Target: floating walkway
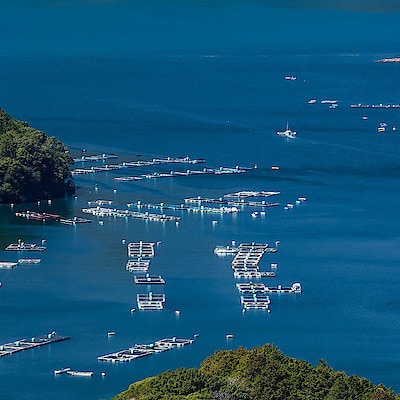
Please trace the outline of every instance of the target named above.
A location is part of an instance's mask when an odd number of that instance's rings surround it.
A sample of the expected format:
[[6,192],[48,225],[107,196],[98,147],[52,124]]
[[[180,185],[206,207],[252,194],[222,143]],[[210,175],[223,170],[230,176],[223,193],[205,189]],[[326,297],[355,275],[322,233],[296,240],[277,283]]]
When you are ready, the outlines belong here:
[[89,219],[78,217],[74,216],[76,217],[68,218],[60,218],[59,221],[62,224],[69,225],[73,225],[85,223],[89,223],[93,222]]
[[115,177],[114,179],[118,181],[126,182],[131,181],[136,181],[146,179],[171,178],[186,176],[211,175],[215,175],[238,174],[247,172],[251,168],[239,167],[220,167],[216,169],[206,168],[199,170],[187,170],[184,172],[180,171],[160,172],[156,172],[145,174],[138,176],[125,176]]
[[385,104],[381,103],[377,104],[370,104],[359,103],[355,104],[351,104],[350,107],[351,108],[366,108],[385,109],[396,108],[396,109],[400,108],[400,104]]
[[281,204],[277,202],[267,202],[263,200],[261,201],[247,201],[243,198],[239,200],[228,200],[224,198],[206,198],[199,196],[195,197],[187,198],[184,199],[185,203],[204,204],[216,204],[232,206],[239,207],[246,207],[244,206],[253,207],[259,207],[263,208],[277,206]]
[[[126,265],[126,269],[131,272],[146,272],[145,276],[134,276],[133,280],[135,284],[142,285],[160,285],[165,284],[165,280],[159,275],[151,275],[147,273],[151,261],[155,255],[155,245],[159,243],[138,241],[140,242],[134,242],[128,243],[127,249],[128,261]],[[137,308],[140,310],[163,310],[166,299],[165,294],[154,294],[151,290],[147,293],[143,294],[137,294]]]
[[175,211],[184,211],[196,213],[226,214],[236,213],[240,211],[236,206],[209,207],[201,206],[195,207],[191,206],[187,206],[183,204],[177,205],[170,205],[162,203],[155,204],[149,203],[142,203],[140,200],[135,203],[128,203],[127,206],[130,207],[136,207],[139,209],[145,208],[152,209],[156,209],[160,210],[169,209]]
[[93,371],[81,371],[69,370],[65,372],[67,373],[65,374],[77,377],[92,377],[94,373]]
[[302,293],[302,289],[301,284],[297,282],[292,284],[290,287],[285,287],[281,285],[277,285],[276,287],[271,287],[266,285],[262,283],[256,283],[251,282],[247,283],[240,283],[236,284],[237,288],[241,295],[241,303],[243,308],[243,312],[250,310],[269,310],[269,306],[271,301],[268,295],[270,293],[290,293],[297,294]]
[[88,205],[92,205],[101,206],[114,204],[112,200],[103,200],[97,199],[99,200],[91,201],[87,201]]
[[252,267],[257,267],[262,257],[265,253],[267,248],[268,248],[268,244],[258,244],[252,243],[250,244],[241,244],[239,247],[239,251],[236,255],[232,262],[232,266],[233,270]]
[[127,253],[129,258],[134,257],[138,257],[153,258],[155,254],[155,252],[154,248],[156,243],[152,242],[146,242],[140,241],[138,242],[134,242],[128,243],[127,249]]
[[244,313],[247,310],[269,310],[269,306],[271,302],[270,297],[266,294],[268,293],[264,284],[255,284],[241,284],[241,286],[237,286],[241,296],[240,298]]
[[13,354],[24,350],[28,350],[37,347],[45,345],[70,339],[70,337],[63,336],[59,335],[54,331],[49,334],[30,338],[31,339],[22,339],[0,345],[0,357]]
[[266,291],[269,293],[293,293],[295,294],[302,293],[302,287],[300,283],[296,282],[297,283],[293,283],[291,286],[285,287],[281,285],[277,285],[276,287],[270,287],[266,286]]
[[252,197],[268,197],[275,196],[280,194],[280,191],[241,191],[233,193],[225,194],[224,197],[228,199],[230,198],[237,199],[244,199]]
[[268,286],[262,283],[256,283],[251,282],[247,283],[240,283],[236,284],[237,288],[240,293],[260,293],[258,292],[267,293],[302,293],[302,285],[298,282],[294,283],[290,286],[286,286],[278,285],[274,287]]
[[145,259],[141,257],[136,257],[128,260],[126,264],[126,269],[130,272],[147,272],[149,268],[151,261],[151,259]]
[[236,286],[238,290],[240,293],[249,292],[267,292],[266,287],[266,285],[262,283],[256,283],[250,282],[248,283],[237,283]]
[[151,275],[147,274],[144,276],[134,276],[134,280],[133,278],[135,284],[143,284],[147,285],[158,284],[165,284],[165,280],[159,275]]
[[165,294],[155,294],[152,292],[148,292],[150,293],[142,294],[137,294],[137,306],[139,310],[163,310],[164,304],[166,300]]
[[41,246],[35,243],[26,243],[21,240],[18,240],[18,242],[9,244],[5,249],[7,251],[45,251],[46,247],[45,246]]
[[[252,243],[248,244],[239,244],[238,251],[231,264],[235,278],[256,279],[260,279],[263,277],[274,277],[276,274],[272,271],[261,272],[259,269],[259,263],[264,254],[270,249],[268,244],[261,244]],[[269,306],[271,302],[267,293],[269,293],[268,288],[264,283],[254,283],[250,282],[248,283],[238,283],[236,286],[241,295],[241,302],[244,313],[248,310],[268,310],[270,313]]]
[[81,371],[71,370],[70,366],[65,368],[63,368],[56,370],[54,370],[53,373],[55,375],[67,374],[67,375],[79,377],[92,377],[94,373],[93,371]]
[[75,158],[72,160],[76,163],[81,162],[92,162],[105,161],[105,160],[118,158],[118,156],[114,154],[108,154],[104,153],[100,155],[95,155],[87,156],[83,155],[79,158]]
[[153,214],[146,212],[145,213],[132,211],[127,209],[123,210],[114,208],[110,208],[97,206],[98,207],[84,208],[82,210],[83,213],[88,214],[99,217],[110,217],[127,218],[140,219],[148,221],[166,222],[167,221],[179,221],[181,217],[172,216],[164,214]]
[[[203,159],[192,159],[188,156],[186,157],[176,157],[154,158],[151,160],[144,160],[129,162],[123,162],[119,164],[111,164],[100,166],[93,166],[89,168],[77,168],[72,171],[72,175],[76,175],[89,174],[99,172],[105,172],[124,169],[127,168],[146,167],[163,164],[194,164],[203,163],[206,161]],[[117,158],[117,156],[104,154],[100,156],[84,156],[80,159],[74,159],[75,162],[88,162],[105,161],[111,158]]]
[[267,310],[269,308],[269,304],[271,303],[269,296],[264,292],[260,291],[253,292],[253,291],[245,291],[241,293],[241,303],[243,307],[244,310],[257,309],[263,310]]
[[46,213],[45,212],[41,213],[27,210],[28,211],[22,212],[16,212],[15,215],[16,217],[25,218],[29,220],[49,221],[53,220],[57,221],[62,217],[58,214]]
[[192,339],[184,339],[175,337],[162,339],[150,344],[137,344],[125,350],[121,350],[117,352],[104,355],[97,357],[98,361],[102,361],[114,363],[121,362],[128,362],[142,357],[149,356],[155,353],[161,353],[170,350],[174,348],[182,347],[193,343],[195,341]]
[[80,223],[89,223],[93,221],[79,217],[65,218],[58,214],[40,213],[33,211],[26,211],[24,212],[16,212],[15,215],[16,217],[25,218],[28,220],[33,220],[45,222],[46,221],[53,221],[58,222],[62,224],[73,225]]

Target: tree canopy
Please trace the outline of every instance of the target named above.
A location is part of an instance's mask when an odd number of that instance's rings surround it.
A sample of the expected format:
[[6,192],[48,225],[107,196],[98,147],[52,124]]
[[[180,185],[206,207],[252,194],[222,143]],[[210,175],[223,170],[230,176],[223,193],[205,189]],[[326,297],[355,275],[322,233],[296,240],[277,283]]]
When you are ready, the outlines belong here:
[[43,132],[30,127],[27,123],[12,118],[0,108],[0,203],[7,203],[59,197],[73,190],[72,177],[70,167],[74,162],[66,146],[55,137],[48,136]]
[[113,400],[247,400],[396,400],[400,400],[400,395],[395,396],[391,390],[381,385],[375,385],[366,379],[354,375],[349,377],[343,372],[333,370],[323,359],[314,367],[310,363],[285,356],[273,345],[268,344],[249,350],[242,348],[232,350],[218,351],[204,361],[199,368],[181,368],[174,371],[167,371],[158,375],[130,385],[128,390],[116,396]]

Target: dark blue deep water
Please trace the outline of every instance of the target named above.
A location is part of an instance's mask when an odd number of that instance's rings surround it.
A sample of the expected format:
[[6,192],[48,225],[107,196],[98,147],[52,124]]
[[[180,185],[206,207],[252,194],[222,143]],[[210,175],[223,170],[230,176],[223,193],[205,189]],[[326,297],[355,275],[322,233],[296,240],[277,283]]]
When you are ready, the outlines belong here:
[[[0,107],[18,119],[61,139],[77,157],[84,147],[89,154],[116,152],[119,162],[158,157],[187,155],[206,159],[206,167],[258,165],[258,169],[239,175],[193,176],[122,183],[113,179],[118,176],[171,171],[170,165],[76,176],[76,198],[0,207],[0,261],[14,261],[23,256],[1,250],[21,237],[27,242],[47,241],[41,264],[0,271],[0,343],[56,331],[72,340],[0,358],[0,399],[108,399],[128,387],[129,383],[168,369],[195,366],[216,350],[275,343],[285,354],[316,364],[322,357],[335,369],[362,376],[400,392],[400,294],[400,230],[399,226],[400,108],[354,109],[351,104],[400,104],[400,64],[376,63],[378,59],[398,56],[399,12],[395,2],[334,2],[307,2],[300,8],[290,2],[232,1],[206,2],[42,1],[2,1],[0,32]],[[88,201],[107,199],[120,208],[131,202],[182,204],[184,198],[193,196],[216,197],[239,190],[278,190],[280,206],[268,209],[264,217],[251,218],[251,209],[224,216],[167,212],[182,217],[179,224],[103,218],[75,227],[17,219],[13,212],[28,210],[55,212],[67,217],[80,216]],[[268,278],[267,284],[302,282],[302,295],[272,295],[271,313],[256,311],[243,314],[229,259],[213,255],[214,247],[232,242],[280,243],[278,253],[265,255],[260,265],[266,270],[271,262],[278,263],[277,278]],[[149,272],[164,276],[167,301],[163,312],[130,312],[139,291],[125,267],[127,256],[123,241],[161,241]],[[98,363],[97,356],[168,336],[190,337],[200,334],[192,346],[123,364]],[[90,379],[53,375],[53,370],[66,366],[95,372]],[[288,123],[299,133],[293,141],[275,135]],[[303,195],[308,200],[286,211],[283,206]],[[388,124],[386,133],[376,133],[381,121]],[[320,101],[338,100],[336,109]],[[297,76],[296,81],[285,80],[285,75]],[[234,333],[234,338],[227,342],[225,334]],[[116,335],[108,339],[107,331],[116,331]]]

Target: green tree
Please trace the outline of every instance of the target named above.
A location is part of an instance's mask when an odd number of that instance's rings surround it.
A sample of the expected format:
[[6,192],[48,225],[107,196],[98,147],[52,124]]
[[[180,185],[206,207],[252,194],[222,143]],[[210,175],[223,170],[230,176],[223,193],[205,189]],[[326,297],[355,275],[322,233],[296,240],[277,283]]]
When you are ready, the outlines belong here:
[[316,367],[305,361],[293,359],[282,354],[275,346],[269,344],[250,350],[242,348],[230,351],[218,351],[213,355],[204,360],[199,369],[193,368],[186,369],[182,368],[175,371],[166,371],[154,377],[132,384],[127,391],[117,396],[115,400],[263,400],[399,400],[400,395],[394,396],[393,392],[382,385],[375,386],[366,379],[355,376],[348,376],[343,372],[334,371],[325,361],[321,360]]
[[73,161],[66,146],[55,137],[49,137],[39,130],[29,127],[27,123],[11,118],[6,112],[0,109],[0,203],[16,202],[62,196],[73,191],[72,177],[70,167]]

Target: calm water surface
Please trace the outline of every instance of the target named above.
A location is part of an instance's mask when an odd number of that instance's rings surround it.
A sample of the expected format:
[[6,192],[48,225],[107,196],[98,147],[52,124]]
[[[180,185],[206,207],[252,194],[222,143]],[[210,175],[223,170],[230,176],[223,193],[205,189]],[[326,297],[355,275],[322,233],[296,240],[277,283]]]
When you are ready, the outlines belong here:
[[[400,131],[399,108],[352,109],[351,103],[399,104],[399,65],[375,63],[378,58],[396,56],[397,11],[375,13],[321,8],[272,8],[258,4],[220,3],[215,7],[195,4],[147,5],[71,3],[69,8],[28,1],[2,9],[23,28],[12,30],[6,21],[3,30],[9,39],[0,46],[1,108],[66,143],[75,157],[85,148],[90,153],[118,153],[118,162],[166,156],[204,157],[207,167],[259,165],[257,169],[239,175],[195,176],[122,183],[113,179],[118,176],[171,171],[170,165],[76,176],[77,198],[30,204],[0,207],[0,249],[22,237],[27,242],[47,241],[41,264],[0,271],[0,343],[55,331],[72,338],[68,341],[0,358],[0,383],[8,399],[108,399],[124,389],[132,382],[168,369],[195,366],[216,350],[275,343],[284,353],[316,364],[321,357],[335,368],[389,386],[399,393],[400,297],[398,198],[400,163]],[[251,209],[224,216],[167,212],[182,217],[179,224],[103,218],[77,227],[16,219],[14,212],[27,210],[52,211],[67,217],[80,216],[88,201],[108,198],[118,208],[135,201],[178,204],[190,196],[219,197],[238,190],[278,190],[280,206],[268,209],[265,217],[251,218]],[[266,282],[275,285],[302,282],[302,295],[272,295],[271,312],[242,312],[229,258],[214,256],[213,247],[232,242],[280,243],[278,253],[265,255],[260,265],[265,271],[271,262],[278,262],[277,277]],[[147,289],[136,287],[125,267],[127,256],[123,241],[161,241],[149,272],[164,276],[167,301],[163,312],[130,312],[138,293]],[[96,362],[99,355],[170,336],[190,337],[200,334],[192,346],[119,365]],[[55,376],[52,371],[65,366],[95,372],[91,379]],[[299,136],[291,141],[274,134],[285,127],[287,121]],[[308,200],[288,211],[283,206],[303,195]],[[1,261],[14,261],[22,255],[1,251]],[[389,132],[377,134],[378,123],[387,122]],[[320,101],[326,99],[339,101],[335,110]],[[285,75],[296,75],[295,81],[284,80]],[[225,334],[234,333],[234,339],[226,341]],[[116,335],[108,339],[107,331],[116,331]],[[74,21],[76,29],[65,29]],[[318,103],[307,104],[314,97]]]

